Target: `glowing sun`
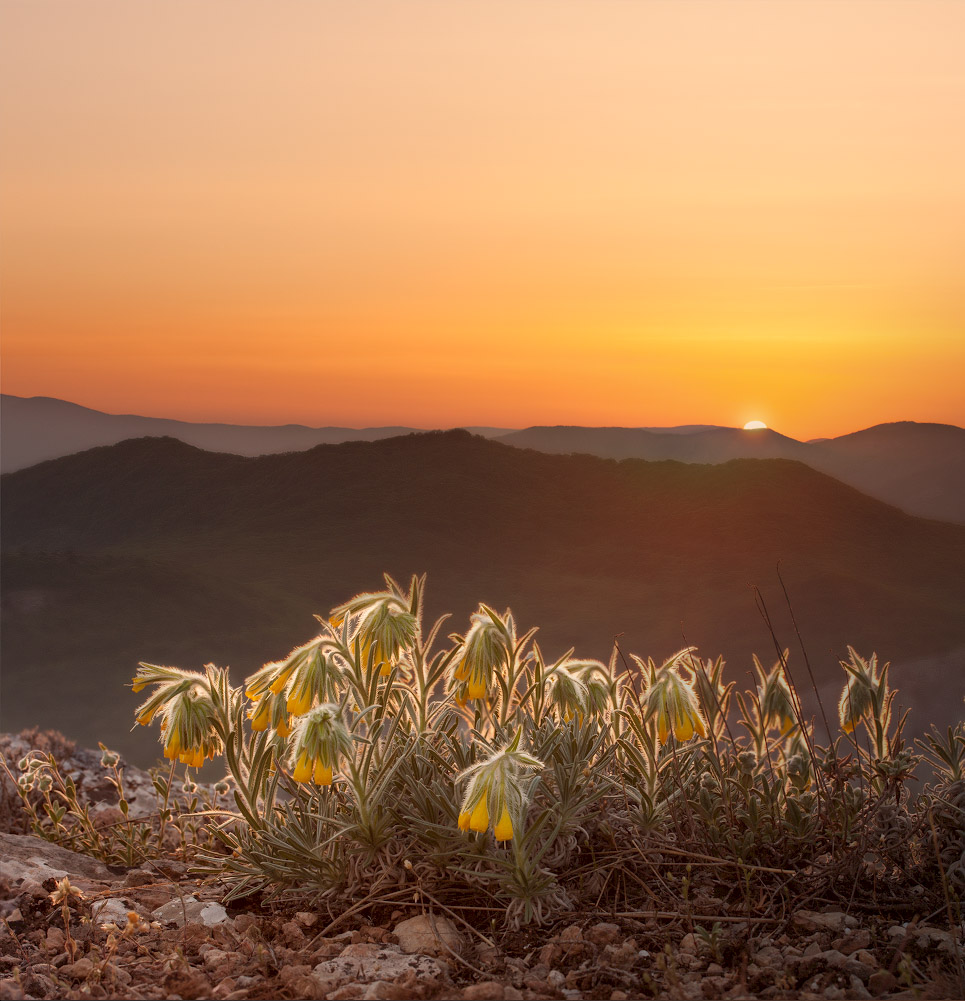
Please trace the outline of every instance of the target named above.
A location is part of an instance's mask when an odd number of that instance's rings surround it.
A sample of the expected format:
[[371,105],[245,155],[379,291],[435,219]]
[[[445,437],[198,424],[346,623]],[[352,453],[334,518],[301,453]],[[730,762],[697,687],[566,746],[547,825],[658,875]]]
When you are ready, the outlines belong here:
[[743,427],[744,430],[766,429],[767,425],[763,422],[759,420],[750,420]]

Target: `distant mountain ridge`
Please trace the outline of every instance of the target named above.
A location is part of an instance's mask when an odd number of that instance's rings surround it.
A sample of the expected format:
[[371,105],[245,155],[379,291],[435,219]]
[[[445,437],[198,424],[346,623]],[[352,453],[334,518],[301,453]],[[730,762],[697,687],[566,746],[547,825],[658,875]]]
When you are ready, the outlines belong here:
[[[403,426],[356,428],[334,427],[311,427],[295,424],[268,426],[189,422],[164,418],[109,414],[66,401],[48,397],[19,397],[4,393],[0,397],[0,473],[12,472],[48,460],[103,445],[111,445],[127,439],[148,436],[169,436],[206,450],[251,456],[305,450],[319,444],[337,444],[345,441],[372,440],[414,432],[420,429]],[[508,429],[477,427],[467,429],[487,437],[506,433]]]
[[419,434],[253,458],[206,452],[170,438],[142,438],[71,455],[2,476],[4,729],[39,722],[89,742],[98,738],[142,760],[154,750],[128,732],[133,697],[122,688],[138,659],[197,668],[206,661],[232,665],[238,678],[313,636],[313,618],[356,592],[378,587],[384,570],[401,579],[428,572],[427,617],[453,612],[444,632],[463,630],[478,601],[512,607],[522,628],[538,624],[540,646],[553,658],[572,646],[583,656],[607,657],[617,634],[623,649],[659,658],[693,642],[704,656],[726,655],[730,677],[744,682],[753,650],[769,662],[774,643],[761,622],[750,585],[762,586],[780,643],[792,646],[792,667],[805,695],[810,688],[774,572],[779,560],[815,673],[832,713],[842,677],[836,662],[847,643],[895,662],[892,680],[901,687],[904,660],[917,664],[914,727],[960,710],[965,624],[965,528],[908,516],[798,462],[742,460],[706,465],[545,454],[454,431]]
[[[685,425],[665,428],[631,427],[538,426],[517,430],[473,426],[466,430],[512,445],[556,454],[579,453],[609,458],[715,464],[741,458],[782,458],[800,461],[870,495],[918,516],[965,524],[965,429],[952,425],[910,422],[879,425],[835,438],[802,442],[769,429],[751,431],[714,425]],[[407,427],[348,428],[287,425],[270,427],[195,423],[130,415],[112,415],[47,397],[23,398],[4,394],[0,400],[0,471],[9,472],[88,448],[143,436],[169,436],[207,450],[251,456],[303,450],[322,444],[381,439],[418,431]]]
[[652,461],[671,459],[691,463],[718,463],[740,458],[782,458],[798,461],[914,515],[963,524],[965,520],[965,429],[952,425],[911,422],[898,422],[878,425],[836,438],[802,442],[769,429],[750,430],[716,427],[670,435],[640,428],[533,427],[501,436],[496,440],[515,446],[559,454],[582,453],[617,459],[637,458]]

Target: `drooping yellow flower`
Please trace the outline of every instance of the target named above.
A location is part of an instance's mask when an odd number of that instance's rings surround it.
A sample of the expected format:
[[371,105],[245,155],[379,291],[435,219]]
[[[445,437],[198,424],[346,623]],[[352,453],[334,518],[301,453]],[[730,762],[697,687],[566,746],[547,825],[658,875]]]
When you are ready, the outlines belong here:
[[498,841],[507,841],[513,839],[513,829],[512,820],[508,809],[504,806],[501,817],[494,829],[494,838]]
[[180,755],[180,740],[177,728],[170,728],[164,748],[164,756],[172,761]]
[[[155,705],[147,708],[137,713],[136,718],[136,722],[141,725],[146,726],[150,724],[161,705]],[[139,687],[135,687],[135,691],[143,690],[144,684]]]
[[288,712],[296,716],[304,715],[311,707],[313,701],[314,695],[310,688],[306,686],[299,689],[293,690],[288,696],[286,702],[286,707]]
[[269,727],[271,720],[271,696],[261,698],[261,700],[253,710],[249,710],[249,718],[252,731],[257,732],[266,731]]
[[312,760],[306,754],[302,754],[297,757],[293,770],[293,777],[296,782],[304,783],[312,781],[314,764]]
[[487,796],[483,795],[471,813],[469,824],[469,829],[479,832],[485,832],[489,825],[489,816],[487,800]]

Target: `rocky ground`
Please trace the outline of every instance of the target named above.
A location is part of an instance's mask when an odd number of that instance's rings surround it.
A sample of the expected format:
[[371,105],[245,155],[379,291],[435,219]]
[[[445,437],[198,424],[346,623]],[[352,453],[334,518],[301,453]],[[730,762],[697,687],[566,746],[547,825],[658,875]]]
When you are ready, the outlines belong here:
[[[525,928],[518,934],[472,924],[472,910],[447,912],[415,901],[338,914],[304,900],[270,908],[258,899],[224,905],[222,887],[199,882],[180,858],[160,858],[133,868],[108,865],[25,833],[16,794],[5,780],[0,847],[0,998],[260,999],[265,998],[462,999],[793,998],[948,998],[961,996],[962,929],[908,915],[904,921],[864,913],[858,900],[850,910],[800,910],[781,920],[704,920],[665,912],[626,914],[570,914],[550,928]],[[63,746],[63,766],[105,822],[117,822],[98,754]],[[152,808],[150,777],[129,767],[124,772],[134,815]],[[9,764],[30,748],[30,738],[0,737],[0,748]]]

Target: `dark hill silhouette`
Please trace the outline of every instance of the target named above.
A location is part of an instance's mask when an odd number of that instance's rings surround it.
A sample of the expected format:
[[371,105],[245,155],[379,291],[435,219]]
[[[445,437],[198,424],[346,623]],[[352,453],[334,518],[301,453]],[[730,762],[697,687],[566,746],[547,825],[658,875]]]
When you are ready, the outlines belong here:
[[[398,426],[365,428],[309,427],[301,425],[257,426],[190,422],[134,415],[109,414],[50,397],[20,397],[4,394],[0,398],[0,472],[16,471],[46,460],[139,436],[170,436],[205,449],[250,456],[304,450],[321,443],[338,443],[350,440],[372,440],[399,435],[416,429]],[[474,432],[489,436],[505,433],[506,429],[473,427]]]
[[[144,760],[154,749],[127,735],[133,698],[121,688],[139,659],[199,667],[205,660],[232,664],[239,677],[313,635],[312,616],[358,591],[378,587],[383,570],[401,578],[428,571],[428,613],[454,612],[451,629],[463,629],[478,600],[513,608],[522,626],[539,625],[543,651],[555,657],[574,644],[586,656],[606,657],[617,632],[628,650],[660,657],[695,642],[705,656],[725,654],[733,677],[744,678],[755,650],[767,661],[774,646],[757,613],[750,584],[762,585],[782,643],[795,644],[776,583],[775,564],[781,565],[818,678],[834,699],[840,680],[837,658],[849,643],[895,662],[895,681],[900,685],[903,659],[937,664],[915,708],[918,722],[960,712],[961,666],[948,652],[965,647],[965,528],[907,516],[795,461],[738,460],[713,466],[553,455],[513,448],[461,432],[437,432],[253,458],[205,452],[172,439],[144,438],[48,462],[2,477],[4,573],[4,729],[40,722],[87,741],[104,739]],[[791,659],[802,686],[806,677],[799,650]]]
[[965,524],[965,429],[951,425],[910,422],[896,422],[877,426],[836,438],[801,442],[768,429],[747,431],[734,428],[708,428],[670,435],[640,428],[533,427],[501,436],[497,440],[519,447],[532,448],[558,454],[583,453],[618,459],[675,460],[694,463],[721,463],[737,458],[782,458],[800,461],[866,493],[914,515]]

